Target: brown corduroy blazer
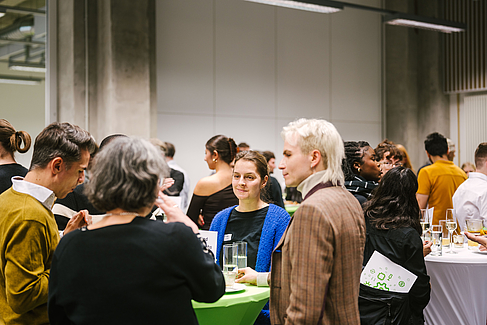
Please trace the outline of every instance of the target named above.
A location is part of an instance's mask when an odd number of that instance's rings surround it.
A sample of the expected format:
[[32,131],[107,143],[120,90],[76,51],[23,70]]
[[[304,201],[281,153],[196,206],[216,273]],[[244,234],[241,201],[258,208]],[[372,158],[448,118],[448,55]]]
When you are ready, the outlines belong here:
[[347,190],[341,187],[328,187],[317,191],[306,198],[294,214],[284,234],[272,254],[270,308],[271,323],[274,325],[287,324],[360,324],[358,305],[358,298],[365,240],[365,226],[363,212],[359,203]]

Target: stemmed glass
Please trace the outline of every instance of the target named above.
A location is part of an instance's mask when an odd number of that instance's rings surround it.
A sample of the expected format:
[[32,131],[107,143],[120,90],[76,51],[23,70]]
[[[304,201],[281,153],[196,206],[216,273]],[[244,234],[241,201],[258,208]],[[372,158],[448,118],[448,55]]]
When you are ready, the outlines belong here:
[[446,212],[446,226],[448,230],[449,234],[450,243],[449,247],[450,247],[449,251],[447,251],[447,253],[454,254],[458,253],[457,252],[453,250],[453,240],[452,235],[455,230],[457,227],[456,219],[454,213],[453,209],[447,209]]
[[422,238],[424,242],[426,240],[425,235],[429,230],[430,228],[430,223],[427,209],[421,209],[421,218],[420,222],[422,229]]

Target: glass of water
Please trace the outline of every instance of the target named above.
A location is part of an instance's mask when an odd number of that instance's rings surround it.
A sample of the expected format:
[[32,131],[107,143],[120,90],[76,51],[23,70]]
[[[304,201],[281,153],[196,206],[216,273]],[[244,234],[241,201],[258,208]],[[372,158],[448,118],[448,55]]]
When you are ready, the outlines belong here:
[[424,242],[426,239],[426,235],[430,228],[430,224],[429,220],[428,213],[427,209],[421,209],[421,218],[420,222],[422,229],[422,238]]
[[237,246],[234,242],[233,244],[229,244],[223,245],[223,272],[225,280],[226,286],[233,286],[235,281],[236,276],[238,271],[237,258]]
[[431,251],[431,255],[436,256],[441,256],[442,254],[442,226],[440,225],[432,225],[431,228],[431,238],[432,242]]
[[247,267],[247,242],[242,241],[234,243],[237,245],[237,261],[238,269],[242,269]]

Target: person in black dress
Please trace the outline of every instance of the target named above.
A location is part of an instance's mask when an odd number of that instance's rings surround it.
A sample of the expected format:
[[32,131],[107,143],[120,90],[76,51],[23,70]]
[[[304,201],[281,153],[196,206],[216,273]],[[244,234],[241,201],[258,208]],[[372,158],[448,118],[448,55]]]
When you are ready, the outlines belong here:
[[7,190],[12,186],[11,178],[15,176],[20,176],[24,177],[27,173],[27,169],[21,165],[16,163],[14,156],[15,152],[25,153],[29,150],[31,143],[31,137],[26,131],[16,131],[10,122],[4,119],[0,119],[0,194]]
[[[49,282],[48,312],[51,325],[72,324],[80,325],[141,324],[198,324],[191,300],[210,303],[219,299],[226,292],[223,275],[212,254],[199,234],[197,226],[159,188],[159,180],[163,178],[163,158],[155,147],[146,140],[123,137],[113,141],[97,154],[94,160],[91,177],[86,189],[88,198],[98,210],[107,211],[106,216],[99,222],[69,233],[62,238],[53,256]],[[148,214],[154,204],[163,209],[167,217],[167,222],[154,221],[143,217]]]
[[387,172],[382,178],[371,199],[365,203],[366,238],[364,254],[363,266],[367,265],[373,253],[377,251],[391,261],[413,273],[417,278],[408,293],[381,290],[360,284],[359,305],[361,324],[424,324],[423,310],[429,302],[431,289],[424,259],[423,246],[420,236],[422,232],[420,224],[420,210],[416,198],[418,183],[415,175],[410,169],[403,167],[395,167]]
[[194,189],[193,195],[188,210],[187,214],[202,230],[208,230],[215,215],[220,211],[231,206],[237,205],[239,202],[232,189],[232,177],[233,171],[230,165],[233,161],[237,151],[237,147],[234,140],[223,135],[217,135],[208,140],[205,147],[205,160],[211,170],[215,170],[215,173],[199,180]]

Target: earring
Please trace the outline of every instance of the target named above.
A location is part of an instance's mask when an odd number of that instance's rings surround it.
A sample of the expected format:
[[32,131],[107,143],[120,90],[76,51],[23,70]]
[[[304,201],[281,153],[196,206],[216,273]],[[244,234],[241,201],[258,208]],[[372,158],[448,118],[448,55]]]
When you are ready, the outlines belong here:
[[361,171],[360,166],[358,169],[357,169],[360,174]]
[[214,158],[211,160],[216,163],[218,161],[216,160],[218,159]]

